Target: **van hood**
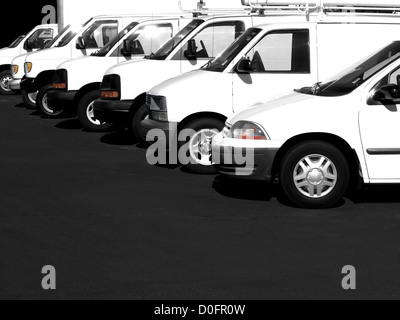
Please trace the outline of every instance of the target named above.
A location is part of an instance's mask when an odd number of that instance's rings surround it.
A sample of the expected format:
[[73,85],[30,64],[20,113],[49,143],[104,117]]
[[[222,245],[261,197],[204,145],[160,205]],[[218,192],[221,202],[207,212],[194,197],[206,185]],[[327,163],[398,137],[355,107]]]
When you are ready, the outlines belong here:
[[70,59],[70,51],[66,50],[66,48],[62,47],[61,48],[55,47],[54,48],[50,48],[45,50],[41,50],[34,53],[29,54],[28,59],[30,60],[26,62],[30,62],[48,60],[63,60]]

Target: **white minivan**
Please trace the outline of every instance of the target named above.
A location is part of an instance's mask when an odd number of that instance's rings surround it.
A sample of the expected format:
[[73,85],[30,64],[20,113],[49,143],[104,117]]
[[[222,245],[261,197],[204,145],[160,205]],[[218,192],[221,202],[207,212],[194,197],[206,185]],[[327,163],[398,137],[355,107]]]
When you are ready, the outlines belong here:
[[[13,59],[11,68],[13,80],[10,83],[10,88],[16,92],[20,92],[21,88],[21,81],[25,74],[24,67],[26,60],[31,53],[27,53],[18,56]],[[62,39],[70,30],[71,26],[66,26],[52,41],[48,42],[42,50],[50,49],[57,46]],[[22,92],[22,98],[26,106],[30,108],[36,108],[36,98],[37,92],[27,94],[26,92]]]
[[[366,53],[375,51],[384,45],[398,38],[400,33],[400,18],[395,14],[356,14],[338,13],[334,10],[324,10],[318,13],[307,16],[308,22],[298,23],[282,23],[268,24],[250,29],[217,58],[201,69],[164,82],[149,91],[147,100],[150,118],[143,121],[141,125],[145,131],[160,129],[165,131],[165,135],[169,136],[171,130],[180,132],[186,129],[192,130],[193,134],[190,138],[190,153],[193,157],[189,169],[199,173],[215,172],[211,159],[210,144],[212,136],[218,130],[222,130],[227,117],[233,112],[273,98],[308,83],[314,83],[326,78],[362,58]],[[207,136],[205,141],[201,138],[205,133]]]
[[84,127],[96,131],[102,131],[110,129],[107,125],[102,125],[94,118],[93,111],[93,105],[94,101],[100,98],[100,86],[103,76],[107,69],[118,63],[141,59],[157,51],[186,25],[188,20],[178,16],[164,17],[156,17],[155,16],[138,18],[134,21],[113,40],[100,50],[90,56],[73,59],[59,65],[54,75],[53,83],[54,91],[48,92],[48,107],[54,112],[48,116],[56,117],[65,112],[77,114],[80,121]]
[[14,94],[10,86],[12,79],[12,72],[11,70],[12,60],[17,56],[44,48],[48,42],[50,42],[58,33],[58,25],[50,24],[46,24],[37,26],[33,29],[25,36],[20,36],[8,47],[0,49],[0,95],[9,95]]
[[[220,173],[234,177],[272,182],[278,180],[285,194],[291,202],[297,206],[307,208],[324,208],[333,206],[342,199],[351,182],[360,180],[366,184],[400,184],[400,41],[396,41],[374,54],[326,81],[304,88],[273,101],[244,110],[230,117],[223,132],[214,137],[213,144],[214,158]],[[241,161],[239,156],[245,153],[251,154],[247,161]]]
[[[146,141],[140,130],[140,122],[147,117],[146,100],[146,92],[154,86],[161,82],[189,71],[199,69],[219,54],[237,38],[243,34],[248,27],[270,20],[279,21],[288,19],[287,15],[281,12],[265,13],[247,13],[243,9],[243,13],[216,15],[212,13],[195,18],[176,36],[157,52],[145,60],[123,63],[110,68],[104,77],[102,85],[102,99],[95,102],[95,118],[102,123],[112,123],[121,125],[131,129],[134,136],[138,141]],[[302,14],[294,13],[292,19],[301,18]]]
[[31,54],[25,64],[25,76],[21,83],[21,89],[27,93],[38,92],[36,103],[39,110],[45,115],[52,112],[47,105],[47,95],[48,91],[53,89],[52,84],[53,74],[59,64],[74,58],[91,55],[102,48],[113,39],[118,36],[119,32],[136,19],[135,15],[115,15],[111,16],[98,16],[91,19],[82,26],[73,26],[69,32],[61,40],[56,47]]

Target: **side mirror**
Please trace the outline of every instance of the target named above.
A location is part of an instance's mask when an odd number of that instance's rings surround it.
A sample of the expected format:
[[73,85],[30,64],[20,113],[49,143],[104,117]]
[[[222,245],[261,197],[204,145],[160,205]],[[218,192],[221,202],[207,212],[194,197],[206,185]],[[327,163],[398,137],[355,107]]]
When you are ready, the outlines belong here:
[[185,58],[189,60],[197,60],[197,48],[196,41],[193,39],[191,39],[188,43],[188,47],[186,51],[184,53]]
[[126,56],[135,55],[144,55],[145,53],[140,41],[136,40],[133,40],[128,39],[124,40],[122,49],[121,50],[122,55]]
[[76,49],[81,50],[85,50],[86,48],[86,44],[84,39],[82,38],[84,37],[80,37],[77,39],[76,48]]
[[33,41],[28,39],[24,44],[24,48],[26,51],[34,49],[34,45]]
[[242,74],[247,74],[252,72],[253,70],[251,61],[247,58],[242,58],[244,59],[241,59],[237,66],[236,71],[237,73]]
[[386,85],[381,88],[374,93],[373,98],[374,101],[384,103],[391,103],[400,104],[400,87],[397,85]]
[[128,39],[127,39],[123,41],[123,46],[121,50],[121,54],[124,56],[132,55],[131,54],[131,49],[132,41]]

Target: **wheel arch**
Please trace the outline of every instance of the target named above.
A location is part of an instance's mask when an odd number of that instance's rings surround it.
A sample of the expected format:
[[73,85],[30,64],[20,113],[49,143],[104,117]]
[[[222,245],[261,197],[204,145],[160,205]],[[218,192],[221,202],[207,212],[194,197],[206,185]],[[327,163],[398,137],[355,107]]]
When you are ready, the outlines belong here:
[[200,113],[195,113],[190,115],[184,119],[179,123],[178,129],[181,130],[185,128],[188,124],[196,120],[202,119],[205,118],[211,118],[216,119],[224,123],[226,122],[227,118],[227,117],[219,113],[213,112],[198,112]]
[[80,103],[78,102],[88,93],[92,91],[99,91],[100,93],[101,82],[94,82],[96,83],[91,83],[84,86],[80,89],[78,91],[74,99],[76,103]]
[[2,64],[4,65],[0,65],[0,72],[6,71],[10,71],[11,73],[11,64]]
[[146,103],[146,97],[147,93],[146,92],[141,94],[134,99],[129,113],[131,118],[133,118],[134,117],[136,113],[142,105]]
[[36,81],[36,85],[38,89],[39,90],[46,85],[52,84],[53,80],[53,75],[55,71],[56,70],[47,70],[42,72],[37,76]]
[[350,168],[352,184],[356,186],[359,184],[360,177],[358,173],[362,170],[360,165],[361,163],[359,158],[355,150],[342,138],[336,135],[327,133],[308,133],[296,136],[290,139],[280,148],[274,161],[272,169],[272,173],[274,177],[278,177],[280,166],[286,154],[295,146],[301,143],[308,141],[320,141],[329,143],[333,145],[339,149],[344,155],[348,162]]

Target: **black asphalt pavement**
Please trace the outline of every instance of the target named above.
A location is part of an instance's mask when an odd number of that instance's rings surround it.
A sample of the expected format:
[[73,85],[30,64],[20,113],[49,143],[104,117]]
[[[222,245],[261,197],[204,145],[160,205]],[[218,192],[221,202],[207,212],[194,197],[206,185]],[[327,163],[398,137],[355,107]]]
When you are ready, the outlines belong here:
[[[296,209],[286,205],[275,188],[259,183],[229,181],[215,175],[201,176],[190,174],[181,169],[149,166],[146,161],[146,150],[135,145],[123,134],[101,134],[84,132],[75,119],[47,120],[24,108],[19,97],[0,97],[0,298],[5,299],[334,299],[400,299],[400,186],[375,186],[345,201],[334,209],[317,211]],[[43,291],[41,269],[48,264],[57,269],[57,291]],[[357,291],[344,291],[342,287],[342,267],[353,265],[357,271]]]

